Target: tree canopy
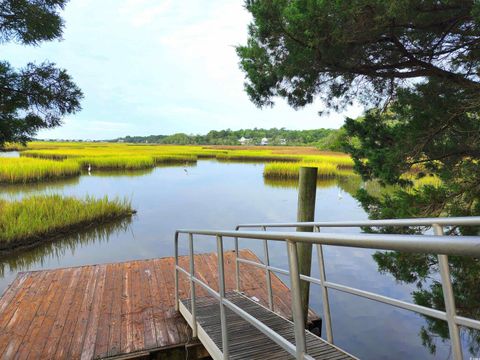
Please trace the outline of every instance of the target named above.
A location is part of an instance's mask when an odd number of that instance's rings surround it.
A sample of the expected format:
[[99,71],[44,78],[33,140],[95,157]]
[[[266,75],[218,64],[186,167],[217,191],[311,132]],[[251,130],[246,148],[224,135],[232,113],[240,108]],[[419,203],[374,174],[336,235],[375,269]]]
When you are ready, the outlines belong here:
[[[61,124],[62,117],[80,110],[80,101],[83,95],[66,70],[57,68],[54,63],[46,62],[39,64],[30,63],[21,69],[14,69],[7,61],[0,61],[0,146],[6,142],[24,142],[28,140],[40,129],[54,127]],[[0,5],[0,42],[4,43],[10,41],[25,45],[37,45],[42,42],[61,38],[63,27],[63,21],[59,14],[68,0],[1,0]]]
[[[245,5],[252,15],[247,44],[237,47],[241,67],[246,75],[245,90],[257,106],[273,106],[275,97],[285,98],[294,108],[305,106],[320,97],[329,109],[338,110],[355,101],[363,103],[367,109],[364,115],[356,119],[347,119],[339,141],[352,156],[357,170],[365,180],[373,179],[389,187],[377,194],[370,194],[363,188],[355,195],[371,218],[395,218],[437,216],[480,215],[480,2],[472,0],[355,0],[351,1],[299,0],[246,0]],[[437,278],[438,264],[436,256],[426,255],[419,256],[394,252],[377,252],[374,257],[380,271],[391,273],[398,281],[417,284],[418,290],[412,293],[414,302],[444,311],[442,288]],[[478,317],[479,259],[449,257],[458,310],[465,315]],[[434,353],[437,339],[443,341],[448,338],[448,330],[444,322],[426,317],[426,324],[419,333],[425,346]],[[408,187],[411,177],[419,178],[432,174],[440,180],[440,185],[428,185],[417,188]],[[468,330],[469,349],[472,354],[479,354],[480,335],[474,330]],[[479,234],[479,228],[447,228],[448,234]],[[420,232],[426,229],[406,228],[389,228],[381,231],[398,232]]]
[[[233,130],[229,129],[223,130],[212,130],[204,135],[189,135],[182,133],[170,135],[130,136],[114,140],[115,141],[122,140],[126,142],[141,143],[152,143],[167,144],[190,145],[194,144],[205,145],[240,145],[239,139],[243,137],[249,140],[247,144],[255,145],[260,143],[262,138],[267,138],[270,145],[282,145],[284,139],[287,145],[314,145],[324,150],[340,150],[340,140],[332,138],[340,131],[333,129],[291,130],[274,128],[268,129],[255,128],[249,129]],[[327,142],[323,141],[326,137],[331,137],[331,141]]]
[[[294,107],[304,106],[318,97],[324,100],[328,108],[336,110],[354,100],[362,101],[369,109],[361,119],[348,119],[345,125],[346,135],[343,140],[346,150],[352,154],[358,171],[367,179],[375,178],[386,184],[407,184],[403,174],[408,172],[423,176],[429,173],[441,178],[443,185],[440,189],[425,189],[412,197],[410,193],[396,196],[398,214],[405,215],[408,207],[410,216],[459,215],[479,214],[480,173],[480,3],[476,1],[453,0],[435,1],[405,0],[358,0],[346,2],[298,0],[286,1],[250,0],[244,3],[253,16],[247,44],[237,47],[241,67],[246,75],[245,89],[253,102],[259,106],[273,105],[274,97],[283,97]],[[369,206],[375,201],[362,196],[366,208],[378,210],[372,216],[394,216],[389,203],[389,209],[376,201],[376,207]]]
[[274,96],[285,97],[291,105],[296,107],[311,103],[316,96],[322,97],[330,107],[337,108],[357,98],[369,103],[384,102],[395,94],[397,87],[412,83],[411,79],[434,78],[476,91],[480,89],[478,69],[480,62],[480,5],[479,1],[451,0],[435,1],[399,0],[311,1],[307,0],[246,0],[246,7],[254,17],[249,27],[249,38],[246,45],[237,47],[241,67],[247,75],[246,90],[253,102],[259,105],[271,105]]

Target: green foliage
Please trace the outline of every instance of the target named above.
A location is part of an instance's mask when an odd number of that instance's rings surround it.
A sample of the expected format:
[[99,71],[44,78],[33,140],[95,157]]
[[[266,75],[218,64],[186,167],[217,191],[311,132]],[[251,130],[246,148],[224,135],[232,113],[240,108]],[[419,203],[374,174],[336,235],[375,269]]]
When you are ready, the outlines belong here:
[[[245,90],[257,106],[272,106],[274,97],[284,97],[292,107],[297,108],[313,102],[315,98],[322,98],[329,109],[337,110],[357,100],[371,108],[361,119],[347,119],[345,126],[346,136],[339,140],[355,161],[355,168],[364,178],[389,187],[389,191],[377,191],[376,197],[361,190],[357,197],[371,218],[388,218],[480,215],[480,22],[480,2],[473,0],[356,0],[352,1],[264,0],[246,0],[246,7],[253,17],[246,45],[236,47],[241,67],[246,75]],[[416,303],[444,310],[442,290],[435,276],[437,269],[436,257],[429,255],[404,255],[397,253],[379,254],[374,255],[381,271],[390,272],[399,281],[417,284],[418,290],[412,294]],[[480,267],[478,259],[451,257],[450,266],[458,307],[465,316],[479,318],[479,283]],[[423,343],[430,351],[435,352],[437,338],[444,342],[449,336],[445,322],[426,318],[426,325],[420,333]],[[470,353],[476,356],[480,350],[480,332],[468,329]],[[450,228],[449,234],[479,234],[479,228]],[[419,228],[389,228],[375,231],[416,233],[426,230]],[[326,138],[320,145],[329,146],[338,140]]]
[[259,106],[273,105],[273,97],[279,96],[285,98],[292,107],[300,107],[313,102],[316,96],[324,99],[328,107],[336,109],[359,99],[367,103],[385,102],[406,79],[424,77],[435,78],[479,90],[478,78],[480,29],[478,25],[479,3],[473,0],[434,1],[406,0],[309,1],[303,0],[281,1],[261,0],[246,0],[246,9],[254,16],[249,28],[249,37],[246,44],[237,48],[241,68],[246,74],[247,80],[245,88],[252,101]]
[[344,142],[346,141],[347,133],[344,126],[337,131],[332,132],[328,135],[318,141],[316,145],[318,149],[323,150],[331,151],[335,151],[339,152],[344,151]]
[[[362,119],[347,119],[345,127],[349,136],[355,137],[359,142],[344,145],[355,161],[355,169],[366,179],[379,179],[386,184],[410,185],[411,181],[402,175],[408,172],[415,173],[418,179],[430,174],[435,175],[443,184],[439,187],[420,187],[415,193],[403,194],[399,190],[394,196],[376,201],[375,211],[370,212],[373,218],[416,216],[428,216],[453,215],[460,216],[480,214],[480,106],[473,101],[477,95],[468,90],[432,80],[427,83],[419,84],[413,89],[401,89],[397,98],[385,113],[377,109],[368,111]],[[367,209],[373,203],[371,199],[360,197]]]
[[[24,143],[32,137],[39,129],[59,126],[63,116],[80,110],[80,101],[83,96],[82,92],[75,84],[65,70],[56,68],[55,64],[47,62],[40,64],[29,63],[24,69],[13,69],[8,62],[0,61],[0,147],[6,142],[19,142]],[[0,3],[0,42],[14,41],[27,45],[36,45],[43,41],[59,39],[62,33],[63,22],[58,13],[66,5],[66,0],[5,0]]]
[[29,45],[36,45],[42,41],[49,41],[62,37],[63,21],[59,15],[59,11],[63,9],[68,0],[3,0],[0,4],[0,42],[13,41]]
[[[128,143],[153,143],[183,145],[239,145],[239,139],[243,137],[250,140],[247,145],[259,145],[263,137],[269,139],[269,145],[282,145],[282,139],[285,139],[287,145],[311,145],[316,144],[323,139],[327,137],[332,136],[338,132],[338,130],[330,129],[300,130],[288,130],[284,128],[260,129],[255,128],[253,129],[229,130],[231,129],[217,131],[213,130],[204,135],[189,135],[182,133],[175,134],[167,136],[165,135],[155,135],[143,137],[137,136],[136,137],[128,136],[114,141],[122,140]],[[339,148],[334,151],[341,151]],[[324,150],[332,150],[326,148]]]

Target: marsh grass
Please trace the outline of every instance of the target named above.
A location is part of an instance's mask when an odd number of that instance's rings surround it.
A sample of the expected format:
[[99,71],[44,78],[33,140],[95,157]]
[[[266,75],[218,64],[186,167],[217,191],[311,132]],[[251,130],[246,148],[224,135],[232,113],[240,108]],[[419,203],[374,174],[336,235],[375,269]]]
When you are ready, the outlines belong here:
[[28,183],[54,179],[58,179],[73,176],[80,174],[80,167],[78,163],[70,160],[64,161],[57,161],[40,159],[18,158],[0,158],[0,183],[9,184]]
[[93,169],[114,170],[132,170],[152,168],[156,165],[153,156],[123,156],[121,155],[117,157],[113,156],[83,157],[72,160],[78,162],[82,168],[88,168],[89,166]]
[[82,168],[90,167],[98,171],[147,169],[157,166],[194,164],[199,159],[214,158],[219,161],[224,161],[254,163],[273,163],[266,166],[265,177],[273,177],[279,179],[297,179],[299,167],[305,165],[319,167],[319,177],[323,179],[349,175],[353,167],[353,161],[348,155],[334,152],[322,152],[310,147],[234,147],[158,145],[139,144],[103,143],[50,143],[38,142],[28,144],[28,150],[20,152],[22,157],[56,160],[67,160],[79,163]]
[[298,179],[300,167],[316,167],[318,170],[318,179],[332,179],[340,177],[344,177],[354,175],[353,171],[341,169],[335,164],[324,162],[317,163],[311,162],[300,162],[294,163],[276,162],[274,163],[266,164],[264,170],[264,177],[274,179],[294,180]]
[[112,221],[98,226],[84,228],[74,233],[64,236],[50,238],[50,241],[43,241],[40,243],[33,243],[28,246],[24,246],[11,250],[0,251],[0,276],[4,276],[8,271],[12,272],[27,271],[36,263],[42,263],[47,259],[60,259],[64,257],[66,253],[74,253],[80,248],[92,244],[109,242],[111,236],[122,233],[127,231],[132,219],[131,217],[126,217],[121,219]]
[[4,251],[26,246],[30,246],[51,240],[51,238],[70,234],[78,230],[92,227],[131,216],[134,212],[129,201],[117,199],[110,200],[106,197],[99,199],[88,197],[81,199],[56,195],[37,195],[14,201],[0,200],[0,250]]
[[153,155],[153,157],[155,164],[185,164],[185,163],[189,164],[196,163],[197,161],[197,156],[193,155],[165,155],[161,154],[163,155]]

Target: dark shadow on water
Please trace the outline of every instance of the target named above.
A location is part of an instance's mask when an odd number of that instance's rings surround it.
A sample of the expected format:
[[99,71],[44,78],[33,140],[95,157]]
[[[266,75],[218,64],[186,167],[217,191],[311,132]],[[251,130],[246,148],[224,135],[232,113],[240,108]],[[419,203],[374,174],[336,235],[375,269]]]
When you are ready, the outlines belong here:
[[103,177],[123,176],[130,177],[139,177],[151,174],[155,168],[146,168],[148,169],[125,170],[110,170],[112,169],[104,170],[100,169],[100,170],[96,169],[89,172],[85,170],[82,171],[82,176]]
[[53,190],[57,191],[62,189],[67,186],[78,185],[80,180],[80,176],[75,176],[71,177],[63,178],[57,180],[45,181],[37,183],[19,184],[1,184],[0,187],[2,196],[3,194],[11,195],[16,195],[19,193],[25,194],[34,193],[36,194],[42,192]]
[[192,168],[197,166],[197,162],[194,162],[191,161],[187,162],[179,162],[181,163],[175,162],[157,163],[155,166],[155,167],[160,168],[181,167],[188,168]]
[[47,259],[58,259],[64,257],[68,252],[74,254],[76,249],[97,243],[108,242],[111,236],[123,232],[127,231],[133,218],[129,217],[122,220],[103,225],[74,234],[65,237],[61,239],[53,240],[27,250],[18,250],[8,255],[0,256],[0,276],[4,276],[6,272],[11,271],[19,272],[29,270],[33,265],[38,266],[43,266]]

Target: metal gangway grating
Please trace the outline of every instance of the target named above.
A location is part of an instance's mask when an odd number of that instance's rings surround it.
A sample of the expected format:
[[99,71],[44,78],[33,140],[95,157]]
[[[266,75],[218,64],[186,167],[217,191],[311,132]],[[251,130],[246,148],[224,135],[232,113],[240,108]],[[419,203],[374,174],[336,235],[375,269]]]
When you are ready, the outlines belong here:
[[[175,268],[176,306],[192,328],[193,337],[198,337],[214,359],[346,359],[354,357],[334,345],[329,302],[328,298],[330,289],[347,293],[415,312],[448,322],[453,358],[457,360],[463,359],[459,326],[480,330],[480,320],[457,315],[448,262],[448,255],[480,257],[480,236],[444,236],[444,228],[456,226],[480,226],[480,217],[458,217],[454,218],[435,218],[361,221],[345,222],[318,222],[251,224],[239,225],[235,231],[209,230],[178,230],[175,235]],[[326,245],[420,253],[438,254],[439,269],[445,304],[445,312],[332,282],[326,279],[322,247]],[[214,236],[217,243],[219,292],[213,289],[195,275],[194,252],[194,236]],[[323,318],[326,330],[326,340],[322,339],[305,330],[300,288],[300,281],[307,281],[320,286],[323,299]],[[255,266],[265,270],[269,308],[265,308],[240,293],[240,264]],[[274,313],[271,279],[271,273],[289,275],[292,297],[292,322]],[[324,228],[369,227],[402,227],[406,226],[433,227],[434,235],[386,234],[345,234],[320,231]],[[316,246],[320,278],[300,274],[296,243],[308,243]],[[226,293],[223,252],[223,240],[226,236],[235,239],[235,251],[236,291]],[[264,246],[265,264],[238,257],[238,238],[261,240]],[[280,241],[286,243],[289,267],[289,271],[269,265],[268,241]],[[190,266],[189,272],[178,265],[178,243],[180,234],[188,234]],[[190,279],[190,300],[179,301],[178,282],[180,272]],[[266,231],[271,228],[293,228],[310,226],[314,232]],[[210,297],[196,297],[196,284],[206,290]],[[246,231],[245,228],[258,228],[263,231]]]

